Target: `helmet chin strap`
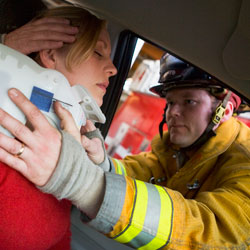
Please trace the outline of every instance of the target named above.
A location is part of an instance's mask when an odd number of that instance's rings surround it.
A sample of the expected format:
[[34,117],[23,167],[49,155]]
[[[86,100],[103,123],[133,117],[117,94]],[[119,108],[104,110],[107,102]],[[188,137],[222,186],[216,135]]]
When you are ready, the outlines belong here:
[[163,114],[162,116],[163,116],[162,120],[159,125],[159,131],[161,139],[162,139],[163,135],[163,127],[166,122],[166,111],[168,106],[167,103],[166,103]]
[[[218,105],[213,114],[211,121],[208,125],[206,129],[203,133],[195,142],[188,146],[184,148],[182,148],[182,150],[187,151],[191,150],[202,145],[203,144],[211,137],[216,135],[215,131],[213,130],[216,125],[219,124],[225,113],[225,110],[228,102],[232,93],[231,91],[228,91],[227,95],[225,97],[222,102]],[[163,119],[159,125],[159,132],[162,139],[163,133],[163,127],[165,122],[166,124],[166,117],[167,103],[164,109]]]

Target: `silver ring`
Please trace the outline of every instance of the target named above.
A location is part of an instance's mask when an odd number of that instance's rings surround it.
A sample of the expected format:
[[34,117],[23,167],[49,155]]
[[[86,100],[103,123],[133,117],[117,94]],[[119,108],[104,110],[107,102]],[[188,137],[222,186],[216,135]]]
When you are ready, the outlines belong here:
[[18,153],[14,155],[17,157],[20,157],[22,153],[23,153],[25,148],[25,144],[23,143],[22,142],[21,147]]

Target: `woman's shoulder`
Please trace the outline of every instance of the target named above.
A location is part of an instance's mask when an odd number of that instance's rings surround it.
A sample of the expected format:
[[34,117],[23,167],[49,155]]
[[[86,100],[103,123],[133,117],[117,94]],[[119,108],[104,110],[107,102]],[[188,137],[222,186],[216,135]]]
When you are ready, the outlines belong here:
[[12,169],[10,168],[5,164],[1,162],[0,163],[0,187],[1,187],[3,183],[6,179],[7,175],[11,172],[12,172]]
[[[17,249],[16,246],[23,246],[23,249],[36,249],[36,246],[40,245],[44,245],[44,249],[49,248],[61,240],[70,224],[70,213],[71,205],[69,201],[65,200],[59,201],[51,195],[43,193],[39,190],[30,182],[20,174],[3,163],[0,163],[0,222],[0,231],[2,232],[0,235],[0,249]],[[25,231],[23,227],[25,224]]]

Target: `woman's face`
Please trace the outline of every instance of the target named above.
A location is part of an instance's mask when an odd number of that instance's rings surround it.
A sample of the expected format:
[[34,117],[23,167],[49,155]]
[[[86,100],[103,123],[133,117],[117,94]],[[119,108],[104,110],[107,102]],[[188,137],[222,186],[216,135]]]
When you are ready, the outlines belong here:
[[107,28],[103,28],[100,34],[93,54],[87,60],[76,66],[72,66],[72,71],[68,71],[65,66],[65,60],[57,60],[55,69],[62,73],[68,80],[71,86],[78,84],[84,86],[88,90],[95,100],[100,107],[103,102],[103,97],[109,84],[109,78],[117,73],[117,71],[111,60],[110,55],[111,51],[111,47],[109,35],[106,29]]

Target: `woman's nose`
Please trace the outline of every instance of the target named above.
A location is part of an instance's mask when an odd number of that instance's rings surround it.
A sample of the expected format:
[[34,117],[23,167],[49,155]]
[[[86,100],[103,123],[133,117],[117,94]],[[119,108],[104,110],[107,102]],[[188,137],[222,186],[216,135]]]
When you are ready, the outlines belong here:
[[108,73],[109,77],[113,76],[117,74],[117,70],[113,63],[111,59],[110,60],[106,68],[106,72]]

